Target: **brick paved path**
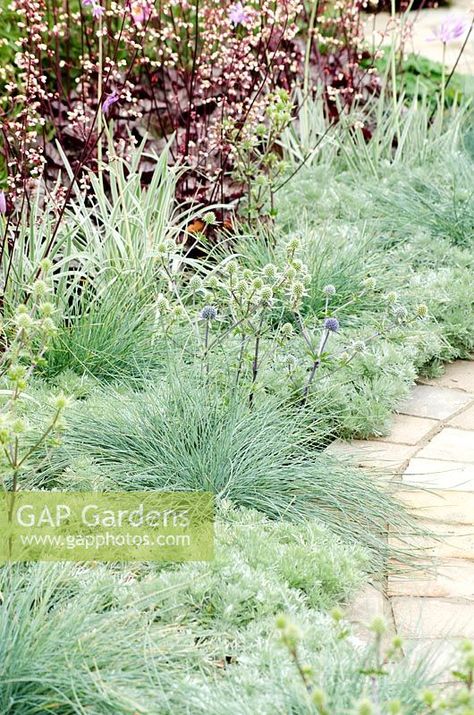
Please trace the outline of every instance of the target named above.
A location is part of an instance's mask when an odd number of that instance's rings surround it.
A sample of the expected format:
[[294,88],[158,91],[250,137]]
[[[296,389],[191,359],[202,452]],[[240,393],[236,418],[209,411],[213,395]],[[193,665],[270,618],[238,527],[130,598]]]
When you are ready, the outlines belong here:
[[418,516],[420,524],[430,530],[430,538],[412,537],[413,548],[422,548],[424,554],[434,560],[433,570],[404,577],[388,577],[384,596],[371,586],[358,597],[351,611],[351,618],[357,622],[371,621],[375,613],[383,613],[402,636],[411,651],[429,653],[435,672],[440,671],[439,682],[449,682],[449,667],[453,666],[452,652],[462,638],[474,638],[474,362],[458,361],[449,365],[441,378],[417,385],[409,398],[399,409],[390,434],[379,440],[334,443],[329,450],[336,453],[353,453],[361,466],[383,468],[390,477],[411,486],[410,490],[401,492],[400,497]]

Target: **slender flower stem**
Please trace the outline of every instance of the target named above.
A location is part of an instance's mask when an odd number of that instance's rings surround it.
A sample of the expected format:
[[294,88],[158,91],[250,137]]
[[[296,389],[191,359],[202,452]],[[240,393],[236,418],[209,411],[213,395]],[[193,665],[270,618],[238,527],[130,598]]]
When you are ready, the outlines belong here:
[[99,176],[101,176],[102,170],[102,106],[101,106],[103,99],[103,45],[102,22],[102,16],[99,16],[99,31],[98,66],[98,86],[97,91],[99,110],[97,116],[97,121],[98,143],[97,148],[98,170]]
[[249,395],[249,403],[251,407],[253,405],[254,395],[255,386],[257,378],[259,365],[259,357],[260,343],[264,319],[265,313],[265,309],[262,309],[258,326],[256,333],[254,355],[252,365],[252,380],[251,389]]

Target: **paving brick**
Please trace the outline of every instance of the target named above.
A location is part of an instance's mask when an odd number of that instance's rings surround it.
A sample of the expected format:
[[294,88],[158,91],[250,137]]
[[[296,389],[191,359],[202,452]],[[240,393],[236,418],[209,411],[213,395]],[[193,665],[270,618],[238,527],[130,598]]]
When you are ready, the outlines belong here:
[[474,492],[474,464],[470,463],[454,462],[431,459],[423,459],[418,457],[410,460],[402,479],[403,483],[429,489],[452,490],[467,492]]
[[425,639],[406,639],[404,642],[404,652],[412,661],[417,662],[421,661],[426,669],[427,674],[434,679],[436,683],[440,684],[451,683],[455,681],[451,671],[455,670],[459,662],[460,652],[461,638],[441,639]]
[[416,451],[416,447],[409,445],[373,440],[354,440],[350,442],[344,442],[337,440],[329,446],[327,451],[337,456],[350,456],[360,467],[370,467],[394,473],[401,471],[408,462],[410,458]]
[[466,603],[434,598],[423,598],[404,596],[398,596],[391,599],[397,632],[408,638],[474,638],[474,603]]
[[379,438],[375,438],[376,441],[382,441],[410,445],[415,445],[425,438],[434,430],[438,427],[439,422],[436,420],[399,414],[394,417],[390,432],[387,436]]
[[387,634],[387,646],[395,632],[391,618],[391,609],[388,601],[380,590],[371,585],[368,585],[359,592],[347,609],[347,618],[351,624],[351,630],[355,637],[361,639],[363,642],[368,643],[373,641],[373,634],[370,630],[369,627],[375,617],[380,616],[384,617],[389,626]]
[[459,414],[453,417],[449,420],[449,424],[455,427],[468,430],[474,430],[474,405],[465,410]]
[[445,372],[441,377],[431,380],[423,381],[429,384],[434,384],[440,387],[454,388],[466,391],[474,394],[474,361],[467,361],[459,360],[445,366]]
[[395,548],[409,548],[411,552],[427,563],[434,563],[449,559],[462,559],[474,562],[474,524],[453,524],[435,521],[424,521],[420,519],[417,524],[419,528],[426,531],[426,535],[411,535],[403,539],[393,536],[389,536],[389,544]]
[[471,402],[474,397],[462,391],[453,389],[421,384],[423,385],[416,385],[410,396],[398,407],[398,413],[440,420],[446,419]]
[[429,444],[420,451],[417,456],[421,458],[465,462],[474,464],[474,432],[458,429],[451,427],[446,427],[433,437]]
[[388,588],[387,592],[389,596],[422,596],[432,598],[461,598],[472,601],[474,607],[474,563],[460,559],[454,559],[439,564],[432,570],[406,576],[390,576],[388,580]]
[[399,492],[398,497],[401,501],[411,508],[411,512],[427,522],[435,521],[448,524],[458,524],[472,526],[473,522],[474,508],[474,495],[472,492],[450,491],[425,491],[407,489],[409,490]]

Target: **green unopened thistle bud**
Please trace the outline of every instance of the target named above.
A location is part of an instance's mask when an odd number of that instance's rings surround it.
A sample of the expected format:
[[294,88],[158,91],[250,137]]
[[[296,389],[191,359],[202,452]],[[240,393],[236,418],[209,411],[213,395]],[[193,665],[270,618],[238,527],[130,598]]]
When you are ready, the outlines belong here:
[[266,264],[262,270],[262,274],[265,280],[272,281],[276,280],[278,273],[277,269],[275,265],[271,263],[267,264]]
[[61,392],[54,398],[53,402],[53,406],[56,411],[61,412],[65,410],[70,404],[70,400],[65,394]]
[[288,323],[284,323],[281,327],[280,330],[283,336],[288,338],[292,337],[294,330],[293,326],[291,323],[287,322]]
[[171,318],[175,320],[179,320],[185,316],[186,312],[184,308],[181,304],[176,304],[173,308],[171,312]]
[[207,287],[211,290],[216,290],[218,289],[220,284],[218,279],[216,275],[212,275],[210,276],[209,276],[206,282],[207,283]]
[[52,269],[53,265],[52,261],[48,258],[43,258],[40,262],[40,268],[41,272],[47,275]]
[[31,329],[34,325],[34,321],[30,314],[26,312],[21,312],[16,314],[15,321],[17,327],[23,330],[27,331]]
[[32,294],[37,298],[42,298],[47,295],[51,291],[50,286],[43,280],[39,279],[33,283],[32,288]]
[[387,293],[385,297],[387,302],[389,305],[393,305],[397,302],[398,298],[398,294],[394,291],[389,291],[391,292]]
[[4,445],[9,443],[11,439],[11,423],[8,415],[4,415],[0,414],[0,444]]
[[367,277],[363,282],[363,285],[365,289],[370,291],[374,290],[376,286],[376,282],[375,278],[371,277]]
[[292,263],[293,268],[298,272],[296,273],[301,273],[305,267],[302,261],[298,259],[294,259],[292,262]]
[[423,318],[427,317],[428,313],[428,308],[426,304],[418,304],[416,308],[416,313],[417,317],[422,318]]
[[285,275],[288,281],[293,281],[297,276],[297,272],[294,268],[293,266],[289,266],[285,271]]
[[252,277],[252,271],[249,269],[245,269],[242,273],[242,275],[243,279],[247,281],[251,281]]
[[156,253],[157,257],[162,258],[166,257],[168,253],[168,251],[167,246],[165,242],[160,242],[156,247]]
[[309,663],[305,663],[301,665],[301,672],[308,678],[310,678],[314,676],[314,669]]
[[258,291],[263,287],[263,280],[259,277],[255,277],[252,282],[252,286],[253,290]]
[[214,212],[210,211],[204,214],[202,218],[203,222],[208,225],[212,225],[216,224],[217,220],[216,215]]
[[56,309],[53,303],[49,302],[44,302],[39,304],[38,310],[41,316],[46,317],[51,317],[56,311]]
[[426,690],[422,692],[422,699],[423,703],[429,707],[433,707],[436,701],[436,699],[435,695],[432,691]]
[[156,306],[157,310],[161,313],[168,311],[170,306],[169,303],[168,299],[161,293],[157,295],[156,302]]
[[10,381],[16,383],[25,379],[26,375],[26,368],[21,365],[15,364],[10,366],[7,372],[7,376]]
[[237,273],[238,269],[237,263],[236,262],[232,260],[227,264],[225,269],[229,277],[233,277]]
[[301,639],[301,632],[299,628],[295,625],[289,622],[281,632],[281,640],[289,649],[294,650],[297,646]]
[[199,275],[193,275],[190,280],[189,282],[189,286],[190,290],[194,293],[201,291],[203,288],[203,282]]
[[373,620],[370,625],[370,630],[378,636],[382,636],[387,630],[387,626],[384,618],[380,616],[376,616]]
[[326,706],[327,701],[327,697],[324,691],[319,688],[314,688],[312,695],[312,699],[313,703],[319,710],[323,710]]
[[296,305],[301,302],[302,299],[305,294],[305,285],[301,282],[297,281],[290,285],[290,298],[292,303]]
[[287,369],[291,372],[295,371],[298,366],[298,362],[297,358],[293,355],[289,354],[290,355],[286,355],[284,361]]
[[286,248],[289,255],[293,254],[298,250],[300,246],[300,242],[298,238],[294,237],[288,241]]
[[273,298],[273,291],[271,287],[269,286],[263,286],[260,292],[260,298],[261,302],[265,305],[269,305],[272,302]]
[[53,320],[49,317],[45,317],[45,318],[41,320],[41,328],[43,332],[46,336],[50,336],[54,335],[57,331],[57,327]]
[[281,613],[276,616],[275,623],[276,627],[280,630],[284,629],[288,624],[288,619],[286,615],[282,613]]
[[237,283],[235,290],[236,294],[242,297],[243,296],[249,291],[249,285],[246,280],[242,280]]
[[392,640],[392,648],[395,650],[401,650],[403,646],[403,639],[400,635],[395,635]]
[[14,435],[18,435],[24,433],[26,429],[26,425],[25,421],[20,418],[15,418],[11,423],[11,430]]
[[357,710],[356,711],[357,715],[373,715],[374,713],[374,709],[372,704],[368,699],[364,699],[359,702],[357,706]]

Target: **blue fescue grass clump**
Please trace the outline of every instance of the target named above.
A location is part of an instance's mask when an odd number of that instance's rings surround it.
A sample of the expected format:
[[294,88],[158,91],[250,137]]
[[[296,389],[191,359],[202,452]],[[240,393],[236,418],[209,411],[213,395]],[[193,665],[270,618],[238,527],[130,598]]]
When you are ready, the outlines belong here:
[[283,404],[276,398],[261,396],[251,406],[239,393],[232,395],[211,384],[203,384],[190,370],[181,365],[178,379],[172,371],[163,381],[148,384],[144,390],[137,392],[107,390],[70,410],[62,446],[51,456],[51,466],[44,472],[43,483],[72,485],[75,469],[79,472],[87,465],[94,483],[113,489],[142,489],[214,492],[219,503],[226,499],[238,506],[254,509],[272,519],[306,520],[315,519],[340,536],[369,548],[378,567],[390,552],[385,539],[387,524],[396,530],[410,528],[410,519],[386,490],[379,489],[372,477],[319,451],[317,431],[313,433],[311,413]]
[[[0,709],[6,715],[33,715],[38,712],[46,713],[108,715],[152,715],[248,713],[308,712],[306,692],[295,675],[294,665],[279,643],[276,621],[282,611],[292,617],[304,631],[304,657],[317,674],[336,714],[354,706],[371,681],[361,673],[372,658],[371,650],[353,638],[341,639],[332,618],[320,611],[350,597],[364,580],[368,557],[361,548],[346,544],[315,522],[302,525],[270,520],[253,510],[235,509],[226,504],[216,524],[216,560],[210,563],[101,565],[45,564],[5,567],[0,575],[2,605],[0,612],[1,655]],[[429,681],[423,669],[405,664],[388,668],[380,692],[384,699],[396,693],[408,713],[417,713],[415,694]]]
[[[133,712],[145,715],[153,712],[157,702],[157,692],[166,684],[171,687],[177,665],[185,657],[190,668],[197,653],[196,647],[183,631],[154,627],[151,612],[137,602],[127,605],[123,603],[124,575],[115,575],[102,566],[92,569],[78,565],[58,563],[27,566],[4,566],[0,574],[2,601],[0,612],[0,634],[2,645],[0,656],[0,710],[3,715],[32,715],[36,713],[60,713],[66,715],[89,712],[94,715],[128,715]],[[150,660],[154,665],[156,677],[149,669]]]

